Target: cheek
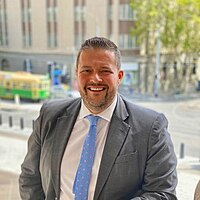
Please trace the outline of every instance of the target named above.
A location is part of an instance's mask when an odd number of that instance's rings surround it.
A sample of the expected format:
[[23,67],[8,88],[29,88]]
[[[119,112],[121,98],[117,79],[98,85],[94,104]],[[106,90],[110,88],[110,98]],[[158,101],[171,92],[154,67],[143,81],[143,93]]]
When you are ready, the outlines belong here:
[[115,78],[110,79],[106,80],[105,80],[107,84],[111,87],[117,87],[119,84],[120,80]]
[[88,82],[87,79],[80,76],[77,78],[77,81],[79,89],[83,89],[87,83]]
[[85,80],[84,79],[80,74],[78,77],[77,75],[77,80],[80,84],[81,83]]

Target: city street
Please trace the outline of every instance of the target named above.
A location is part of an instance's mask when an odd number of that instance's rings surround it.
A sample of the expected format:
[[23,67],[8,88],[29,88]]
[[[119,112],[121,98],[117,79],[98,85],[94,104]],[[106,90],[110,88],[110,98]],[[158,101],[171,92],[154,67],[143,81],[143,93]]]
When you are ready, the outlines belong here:
[[[181,101],[163,101],[156,99],[151,99],[151,101],[132,100],[137,104],[156,110],[165,114],[169,122],[169,131],[171,134],[177,156],[179,158],[181,142],[184,146],[184,159],[178,159],[178,169],[179,183],[177,189],[177,195],[180,200],[193,200],[194,189],[200,177],[200,103],[200,99],[187,100]],[[0,126],[0,155],[1,159],[0,166],[0,188],[2,192],[0,192],[0,199],[9,200],[19,200],[17,180],[18,175],[20,172],[20,167],[27,149],[27,139],[31,132],[32,121],[37,117],[41,104],[36,104],[24,103],[20,105],[16,105],[11,102],[0,101],[0,111],[2,124]],[[13,123],[12,127],[9,127],[9,116],[13,116]],[[24,128],[20,129],[20,118],[24,118]]]
[[[97,129],[100,133],[95,144],[96,156],[94,167],[100,165],[98,146],[103,152],[104,144],[108,144],[110,149],[116,151],[118,140],[124,145],[119,148],[118,156],[123,156],[134,162],[131,166],[138,166],[140,172],[139,176],[145,183],[142,188],[151,183],[147,177],[154,177],[147,171],[152,171],[148,166],[149,162],[156,173],[161,175],[156,181],[160,186],[154,190],[162,191],[161,185],[169,185],[171,180],[165,181],[166,176],[173,174],[170,170],[167,175],[163,170],[176,163],[176,159],[172,159],[167,164],[162,160],[170,158],[170,154],[164,156],[164,152],[175,152],[177,159],[177,167],[178,183],[176,191],[178,200],[200,200],[200,198],[194,199],[195,188],[200,180],[200,43],[200,0],[188,1],[182,0],[178,1],[170,0],[166,1],[148,0],[137,1],[119,0],[98,1],[92,0],[49,0],[45,1],[35,0],[0,0],[0,200],[20,200],[18,179],[21,172],[21,166],[27,153],[28,140],[33,130],[38,133],[31,136],[41,148],[39,170],[44,169],[48,177],[49,171],[46,166],[50,163],[47,158],[51,157],[52,163],[56,164],[54,157],[58,157],[61,148],[65,141],[58,133],[65,134],[73,117],[65,119],[60,115],[65,112],[56,107],[50,111],[44,111],[44,115],[39,118],[42,124],[34,123],[38,117],[41,107],[45,101],[56,99],[66,99],[77,98],[85,92],[90,104],[102,104],[93,111],[105,111],[108,115],[113,106],[106,110],[103,109],[112,102],[112,97],[117,93],[137,105],[151,109],[163,114],[168,119],[168,127],[159,127],[159,119],[152,124],[155,115],[140,109],[131,110],[128,103],[124,106],[118,102],[121,117],[117,117],[118,121],[124,118],[125,108],[130,115],[126,119],[129,123],[127,127],[124,120],[122,129],[116,121],[110,127],[110,122],[105,122],[106,126],[103,127],[103,115]],[[76,149],[68,158],[75,158],[70,167],[76,167],[77,156],[84,148],[79,132],[78,117],[71,137],[72,147],[70,141],[67,145],[69,152],[75,147],[83,147],[80,152]],[[123,186],[123,181],[128,182],[125,177],[132,176],[131,172],[120,164],[121,169],[126,175],[117,173]],[[85,121],[81,121],[82,136],[86,135]],[[125,140],[116,132],[112,134],[117,129],[122,130]],[[52,189],[46,188],[47,196],[52,197]],[[119,179],[115,177],[106,179],[109,183]],[[113,146],[107,136],[117,140]],[[107,105],[99,96],[105,94]],[[31,156],[34,151],[31,145],[32,140],[29,141]],[[134,154],[133,150],[138,153],[131,156],[123,155],[128,152]],[[118,167],[114,166],[111,175],[118,171]],[[110,163],[102,164],[100,169],[107,167]],[[54,156],[52,146],[59,152]],[[61,140],[58,145],[54,135]],[[116,192],[113,186],[110,196]],[[125,165],[131,165],[124,158]],[[72,138],[77,132],[79,137]],[[118,157],[113,164],[117,165]],[[130,192],[127,186],[124,191]],[[111,130],[108,134],[103,130]],[[71,108],[77,108],[72,103]],[[63,123],[59,126],[60,118]],[[70,178],[66,174],[67,182]],[[158,182],[162,176],[162,183]],[[115,113],[111,120],[116,118]],[[70,114],[76,112],[72,109]],[[51,116],[54,111],[56,116]],[[125,130],[130,131],[125,135]],[[130,188],[135,187],[130,183]],[[167,137],[163,136],[167,131]],[[109,159],[113,156],[109,153]],[[134,161],[136,156],[138,163]],[[156,165],[160,167],[157,171]],[[162,141],[164,137],[167,141]],[[143,152],[148,152],[145,156]],[[42,185],[46,185],[43,180]]]

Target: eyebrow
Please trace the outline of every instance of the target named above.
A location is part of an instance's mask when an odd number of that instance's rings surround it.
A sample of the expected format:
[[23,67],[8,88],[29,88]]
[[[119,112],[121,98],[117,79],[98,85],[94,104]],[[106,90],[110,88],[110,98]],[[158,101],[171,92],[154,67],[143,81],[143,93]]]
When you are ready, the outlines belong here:
[[82,68],[92,68],[92,66],[84,65],[82,66],[80,67]]

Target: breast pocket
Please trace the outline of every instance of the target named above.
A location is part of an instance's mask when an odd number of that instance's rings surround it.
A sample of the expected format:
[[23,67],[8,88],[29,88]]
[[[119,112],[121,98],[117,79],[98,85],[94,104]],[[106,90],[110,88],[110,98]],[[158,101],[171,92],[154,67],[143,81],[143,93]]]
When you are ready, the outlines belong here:
[[127,154],[118,156],[115,162],[115,164],[129,162],[133,161],[137,159],[137,151],[134,152],[129,154]]
[[[106,192],[107,190],[110,196],[108,197],[119,197],[118,199],[129,199],[123,197],[128,197],[133,195],[135,191],[137,191],[140,184],[139,170],[138,163],[138,153],[136,150],[135,152],[128,154],[118,156],[114,164],[108,179],[106,186]],[[114,199],[112,198],[107,198],[110,199]]]

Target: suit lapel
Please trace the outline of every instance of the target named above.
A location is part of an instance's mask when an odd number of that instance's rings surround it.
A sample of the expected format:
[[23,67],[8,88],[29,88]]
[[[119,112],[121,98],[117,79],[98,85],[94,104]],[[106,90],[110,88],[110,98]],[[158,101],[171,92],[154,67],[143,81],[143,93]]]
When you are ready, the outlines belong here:
[[104,149],[100,167],[95,191],[94,200],[97,200],[107,180],[117,157],[127,136],[130,126],[126,123],[124,121],[128,116],[128,114],[125,106],[123,101],[119,96],[118,98],[118,102],[111,121],[109,131],[107,137],[106,143]]
[[74,125],[79,112],[80,106],[80,101],[78,104],[70,106],[67,110],[66,115],[64,115],[58,118],[56,123],[54,140],[52,157],[51,166],[53,184],[56,192],[56,195],[59,196],[60,184],[60,168],[62,159],[66,146]]

